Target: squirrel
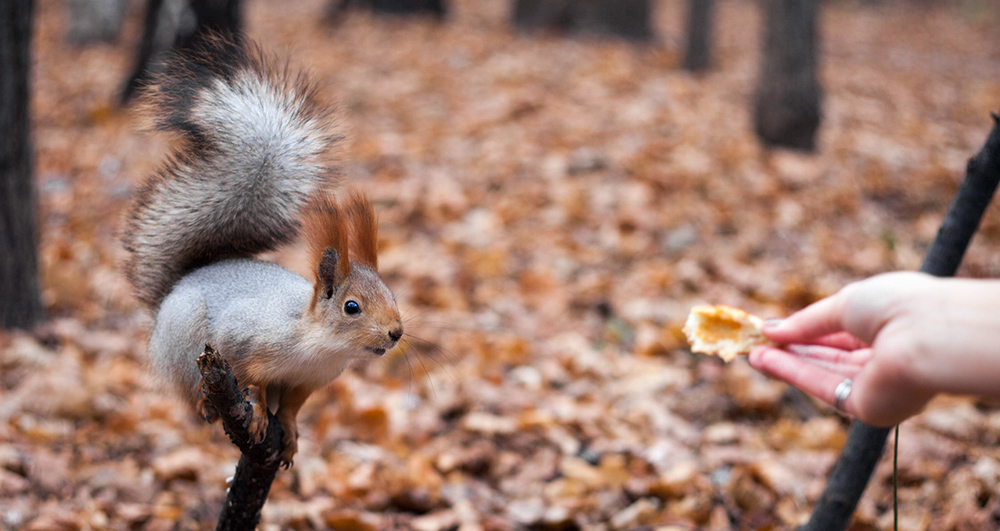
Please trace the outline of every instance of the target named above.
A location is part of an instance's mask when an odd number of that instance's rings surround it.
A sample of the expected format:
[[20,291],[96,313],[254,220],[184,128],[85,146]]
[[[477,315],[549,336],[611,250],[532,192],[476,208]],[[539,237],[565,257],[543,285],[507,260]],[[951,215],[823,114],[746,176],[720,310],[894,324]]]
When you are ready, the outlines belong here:
[[[309,395],[332,381],[354,360],[379,358],[398,344],[404,332],[394,296],[377,272],[377,221],[371,203],[357,191],[338,201],[333,194],[340,181],[330,151],[341,137],[334,132],[331,110],[317,100],[315,87],[302,75],[294,74],[252,45],[216,36],[206,40],[198,49],[174,56],[144,93],[143,105],[155,128],[175,133],[179,138],[171,157],[139,187],[126,215],[122,241],[127,257],[123,268],[139,300],[156,314],[148,345],[152,371],[172,386],[211,423],[219,416],[201,393],[201,376],[195,360],[209,343],[228,361],[254,410],[248,429],[256,444],[263,440],[271,408],[284,429],[282,465],[291,466],[298,439],[296,415]],[[314,283],[276,264],[255,257],[301,236],[309,241],[316,277]]]

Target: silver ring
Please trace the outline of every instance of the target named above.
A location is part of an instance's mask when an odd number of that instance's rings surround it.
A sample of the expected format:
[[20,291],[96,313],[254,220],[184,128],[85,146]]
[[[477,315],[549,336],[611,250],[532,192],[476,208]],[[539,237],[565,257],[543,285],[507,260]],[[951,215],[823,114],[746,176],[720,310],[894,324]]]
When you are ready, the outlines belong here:
[[843,411],[842,407],[843,401],[847,399],[851,391],[853,383],[850,378],[846,378],[841,382],[839,383],[834,392],[834,407],[838,410]]

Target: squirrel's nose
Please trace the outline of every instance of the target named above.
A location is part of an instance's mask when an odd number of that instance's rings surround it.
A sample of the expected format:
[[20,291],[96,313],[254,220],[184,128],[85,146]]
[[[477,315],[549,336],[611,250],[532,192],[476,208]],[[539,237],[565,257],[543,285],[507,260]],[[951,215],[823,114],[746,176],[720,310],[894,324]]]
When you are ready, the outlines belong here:
[[403,334],[402,328],[395,328],[397,329],[389,330],[388,334],[391,340],[395,342],[399,341]]

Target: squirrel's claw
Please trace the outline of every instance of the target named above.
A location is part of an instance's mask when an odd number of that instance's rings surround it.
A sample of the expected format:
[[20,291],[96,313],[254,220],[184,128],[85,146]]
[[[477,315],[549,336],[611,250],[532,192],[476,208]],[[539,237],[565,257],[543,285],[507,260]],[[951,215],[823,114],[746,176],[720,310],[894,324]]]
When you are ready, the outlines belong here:
[[200,415],[205,419],[207,423],[213,423],[220,418],[219,414],[212,404],[207,399],[203,398],[198,401],[197,408]]
[[268,411],[265,403],[260,398],[260,388],[255,385],[250,385],[243,390],[244,397],[252,406],[252,414],[248,422],[247,428],[253,444],[260,444],[264,439],[267,431],[268,423]]
[[207,398],[206,384],[203,378],[199,383],[199,389],[201,396],[197,404],[197,410],[202,417],[209,423],[213,423],[219,418],[219,414],[215,408]]
[[298,435],[296,427],[295,425],[289,426],[284,426],[283,449],[281,453],[281,461],[282,465],[285,469],[289,469],[293,464],[293,458],[297,451],[297,443]]

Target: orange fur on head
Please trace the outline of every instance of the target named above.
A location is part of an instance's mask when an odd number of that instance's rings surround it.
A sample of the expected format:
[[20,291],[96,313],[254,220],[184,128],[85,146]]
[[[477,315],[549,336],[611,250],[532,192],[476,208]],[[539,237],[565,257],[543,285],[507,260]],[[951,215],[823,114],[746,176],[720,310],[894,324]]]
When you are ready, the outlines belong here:
[[314,308],[324,286],[319,270],[325,253],[330,249],[337,252],[336,278],[345,279],[350,275],[352,261],[377,270],[377,220],[371,202],[361,193],[353,190],[343,203],[339,203],[332,194],[321,193],[314,198],[305,216],[304,223],[310,249],[310,260],[316,269],[317,279],[310,309]]
[[377,219],[370,201],[361,193],[357,191],[352,191],[347,199],[344,210],[347,220],[347,224],[350,228],[350,247],[353,259],[377,271],[377,258],[378,230]]

